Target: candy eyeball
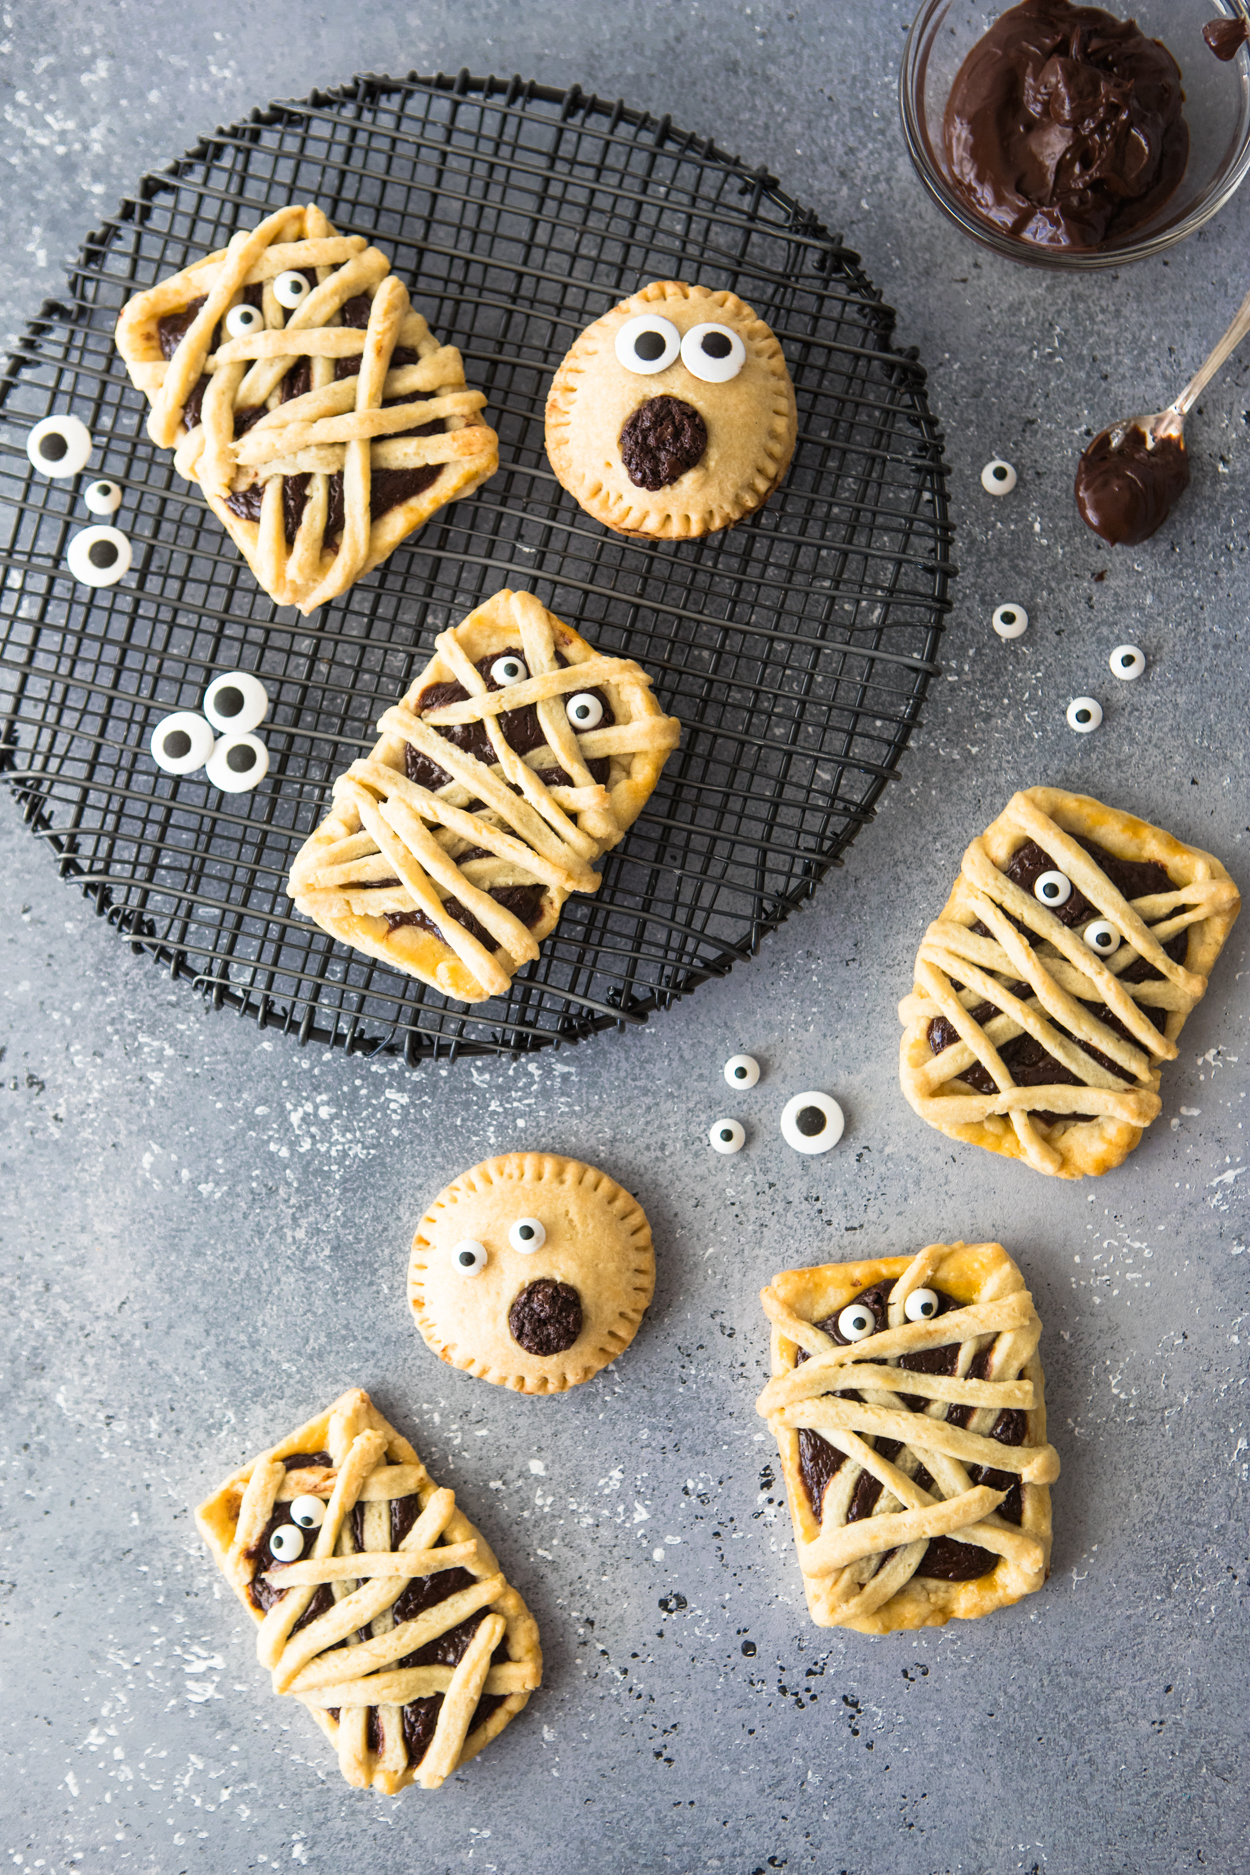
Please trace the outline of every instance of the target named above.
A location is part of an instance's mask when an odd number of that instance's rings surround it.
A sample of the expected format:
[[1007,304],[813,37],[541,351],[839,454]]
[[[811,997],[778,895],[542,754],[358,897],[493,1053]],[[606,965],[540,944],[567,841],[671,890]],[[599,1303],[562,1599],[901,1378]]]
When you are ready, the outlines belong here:
[[507,654],[496,659],[491,666],[490,675],[493,681],[501,688],[507,688],[526,680],[529,675],[528,669],[522,659],[514,654]]
[[695,378],[708,383],[726,382],[738,375],[746,362],[746,350],[742,338],[730,327],[712,322],[698,324],[688,329],[681,341],[681,360]]
[[265,718],[269,704],[268,694],[263,684],[251,673],[243,671],[230,671],[219,675],[211,681],[205,693],[203,706],[206,717],[220,731],[237,735],[251,731]]
[[876,1319],[872,1310],[864,1302],[857,1302],[849,1305],[840,1312],[837,1324],[839,1332],[847,1342],[858,1342],[876,1333]]
[[746,1054],[736,1054],[724,1066],[724,1078],[727,1084],[734,1088],[747,1089],[753,1088],[760,1080],[760,1068],[757,1060]]
[[1000,605],[992,614],[992,627],[996,634],[1003,640],[1013,640],[1022,636],[1028,626],[1029,620],[1027,611],[1021,605],[1011,603]]
[[218,741],[206,766],[207,777],[212,785],[225,793],[237,794],[255,788],[268,771],[269,759],[267,746],[253,734],[237,734],[232,732]]
[[290,1504],[290,1514],[293,1522],[303,1530],[317,1529],[324,1523],[326,1514],[326,1505],[322,1499],[314,1495],[300,1495]]
[[245,303],[240,303],[229,309],[225,316],[224,323],[225,331],[229,338],[243,338],[262,328],[264,324],[264,314],[257,308]]
[[993,459],[981,470],[981,483],[984,490],[991,495],[1002,496],[1012,492],[1017,484],[1017,474],[1012,464],[1000,459]]
[[1115,648],[1110,654],[1109,666],[1113,674],[1119,679],[1126,681],[1136,680],[1146,669],[1146,659],[1140,648],[1131,644],[1124,644]]
[[98,480],[90,484],[83,492],[83,499],[89,511],[95,514],[108,515],[116,512],[123,500],[123,492],[116,482],[105,480]]
[[844,1113],[837,1101],[819,1091],[808,1091],[794,1096],[786,1105],[781,1116],[781,1131],[784,1139],[797,1152],[807,1155],[823,1153],[837,1144],[842,1135],[844,1124]]
[[715,1152],[725,1155],[734,1154],[741,1150],[745,1142],[745,1130],[739,1122],[731,1118],[723,1118],[716,1121],[709,1130],[708,1139]]
[[1094,921],[1086,927],[1082,934],[1084,943],[1099,956],[1105,958],[1114,955],[1120,947],[1122,941],[1121,936],[1113,924],[1104,919]]
[[662,371],[675,362],[681,351],[681,336],[672,321],[651,313],[644,313],[635,316],[624,323],[616,333],[615,352],[618,362],[627,370],[636,374],[652,374]]
[[89,458],[93,445],[91,434],[81,420],[69,414],[58,414],[47,417],[33,426],[27,437],[26,447],[29,460],[36,470],[55,479],[67,479],[79,473]]
[[1066,874],[1056,869],[1050,869],[1038,876],[1033,887],[1033,896],[1042,904],[1052,910],[1060,908],[1071,898],[1073,889],[1071,881]]
[[66,556],[69,569],[77,582],[93,587],[102,588],[116,584],[129,570],[132,560],[132,550],[128,538],[113,526],[97,525],[82,530],[71,539]]
[[308,282],[302,272],[290,270],[278,274],[273,282],[274,295],[280,305],[288,309],[295,309],[307,298],[311,290]]
[[574,694],[566,703],[566,715],[571,726],[577,731],[593,730],[602,722],[604,714],[603,706],[599,699],[590,692]]
[[152,734],[149,745],[152,758],[163,771],[174,775],[188,774],[204,766],[212,755],[215,744],[212,728],[204,718],[190,711],[180,711],[167,716],[158,723]]
[[276,1529],[269,1538],[269,1549],[274,1558],[282,1562],[291,1562],[297,1560],[302,1556],[304,1548],[304,1535],[294,1524],[285,1524]]
[[1101,725],[1103,718],[1102,708],[1096,699],[1089,697],[1078,697],[1068,704],[1066,715],[1068,726],[1075,732],[1081,734],[1091,733]]
[[938,1314],[940,1305],[939,1298],[934,1290],[922,1287],[912,1291],[907,1297],[904,1304],[904,1313],[908,1322],[915,1322],[932,1319]]
[[533,1254],[545,1244],[547,1233],[542,1222],[533,1218],[524,1218],[514,1222],[509,1229],[509,1243],[514,1250],[522,1254]]
[[486,1267],[488,1260],[488,1253],[484,1245],[475,1240],[463,1240],[452,1247],[449,1253],[449,1260],[454,1271],[464,1276],[477,1276]]

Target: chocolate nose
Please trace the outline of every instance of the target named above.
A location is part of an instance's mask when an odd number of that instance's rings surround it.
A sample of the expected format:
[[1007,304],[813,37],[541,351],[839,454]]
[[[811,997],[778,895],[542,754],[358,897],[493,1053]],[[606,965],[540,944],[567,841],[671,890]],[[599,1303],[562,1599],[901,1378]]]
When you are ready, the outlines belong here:
[[620,434],[619,445],[623,464],[634,485],[652,491],[671,485],[700,461],[707,448],[707,429],[703,418],[693,406],[669,394],[646,399],[627,421]]

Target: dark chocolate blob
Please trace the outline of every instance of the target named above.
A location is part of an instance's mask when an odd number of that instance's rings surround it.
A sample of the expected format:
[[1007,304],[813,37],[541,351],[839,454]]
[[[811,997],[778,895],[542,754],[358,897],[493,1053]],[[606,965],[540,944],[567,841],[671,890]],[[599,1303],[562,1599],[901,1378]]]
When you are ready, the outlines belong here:
[[707,447],[707,430],[703,418],[693,406],[668,394],[648,399],[631,416],[620,433],[619,446],[623,464],[633,484],[652,492],[671,485],[702,459]]
[[1166,435],[1149,447],[1146,433],[1138,424],[1129,425],[1117,447],[1111,439],[1120,432],[1106,429],[1090,443],[1079,459],[1075,483],[1076,505],[1085,524],[1111,545],[1137,545],[1156,533],[1190,483],[1190,464],[1182,437]]
[[583,1328],[583,1313],[579,1293],[571,1285],[548,1278],[540,1278],[523,1287],[509,1309],[508,1321],[511,1335],[525,1351],[539,1357],[553,1356],[565,1351],[575,1343]]
[[1202,29],[1205,43],[1215,56],[1223,62],[1231,61],[1250,35],[1250,27],[1244,19],[1223,17],[1210,20]]

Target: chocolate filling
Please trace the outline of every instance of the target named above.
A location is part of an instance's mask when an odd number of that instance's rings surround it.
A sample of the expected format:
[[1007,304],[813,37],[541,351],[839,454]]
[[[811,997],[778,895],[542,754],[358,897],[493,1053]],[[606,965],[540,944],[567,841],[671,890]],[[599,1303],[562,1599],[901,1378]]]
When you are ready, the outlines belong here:
[[526,1352],[539,1357],[554,1356],[567,1350],[576,1342],[583,1328],[583,1313],[579,1293],[571,1285],[548,1278],[540,1278],[525,1286],[515,1298],[509,1311],[508,1320],[511,1335]]
[[619,444],[622,462],[633,484],[651,492],[670,485],[700,461],[707,448],[707,429],[703,418],[696,408],[668,394],[647,399],[630,417],[620,433]]
[[1207,22],[1202,29],[1204,42],[1217,58],[1224,62],[1230,62],[1250,35],[1250,29],[1244,19],[1221,17]]
[[1097,436],[1079,458],[1074,490],[1078,511],[1088,527],[1110,544],[1137,545],[1156,533],[1190,483],[1190,464],[1182,437],[1166,435],[1149,448],[1145,431],[1135,423],[1128,428],[1119,447],[1112,446],[1110,429]]
[[[530,929],[538,923],[542,915],[544,888],[541,883],[489,887],[488,895],[512,913]],[[448,913],[491,952],[496,948],[497,942],[479,921],[456,899],[449,896],[442,901]],[[438,935],[438,927],[425,912],[415,909],[400,913],[388,912],[384,914],[391,931],[407,926],[414,926]]]

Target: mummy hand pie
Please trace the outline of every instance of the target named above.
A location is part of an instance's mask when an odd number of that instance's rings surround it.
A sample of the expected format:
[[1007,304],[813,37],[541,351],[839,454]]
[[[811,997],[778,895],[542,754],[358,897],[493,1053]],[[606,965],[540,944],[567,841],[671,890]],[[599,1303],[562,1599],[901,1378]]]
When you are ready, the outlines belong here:
[[486,397],[466,386],[460,353],[436,340],[383,253],[358,235],[340,236],[318,207],[290,205],[181,272],[131,299],[120,314],[116,340],[133,382],[150,398],[149,435],[160,446],[173,448],[179,473],[197,484],[272,599],[308,614],[376,566],[441,507],[475,490],[498,466],[497,437],[480,415]]
[[503,590],[436,640],[436,652],[401,700],[380,718],[381,741],[334,782],[332,811],[305,843],[294,861],[288,888],[299,909],[335,937],[467,1003],[503,993],[517,969],[536,957],[570,892],[594,892],[601,879],[591,863],[619,842],[646,802],[680,733],[680,723],[661,714],[645,672],[632,660],[602,656],[528,594]]
[[793,455],[797,432],[796,400],[781,346],[767,325],[735,294],[677,282],[650,284],[585,329],[557,369],[546,406],[546,446],[556,476],[588,513],[617,532],[686,539],[729,527],[761,508],[781,482]]
[[353,1390],[228,1479],[195,1513],[198,1526],[223,1574],[257,1625],[257,1651],[277,1693],[301,1701],[334,1745],[347,1783],[391,1794],[414,1782],[434,1789],[496,1737],[523,1708],[542,1677],[537,1626],[482,1536],[456,1507],[453,1491],[436,1487],[411,1445],[382,1417],[363,1390]]
[[1000,1244],[932,1244],[916,1255],[782,1272],[760,1296],[772,1326],[772,1376],[756,1404],[777,1438],[809,1609],[815,1623],[878,1634],[979,1617],[1038,1590],[1048,1574],[1051,1535],[1050,1484],[1059,1474],[1058,1456],[1046,1440],[1043,1376],[1037,1352],[1041,1326],[1019,1271]]
[[1084,796],[1035,787],[1015,795],[999,818],[967,849],[953,893],[920,944],[913,992],[902,1003],[901,1087],[917,1114],[943,1133],[1026,1162],[1038,1171],[1067,1178],[1101,1174],[1123,1162],[1160,1111],[1160,1063],[1174,1058],[1185,1018],[1201,996],[1239,910],[1239,892],[1218,860],[1145,822]]
[[654,1290],[654,1259],[650,1227],[639,1203],[602,1171],[562,1156],[519,1152],[490,1160],[461,1175],[435,1199],[414,1236],[409,1269],[409,1299],[420,1334],[444,1361],[484,1379],[529,1394],[557,1393],[593,1377],[631,1343]]

